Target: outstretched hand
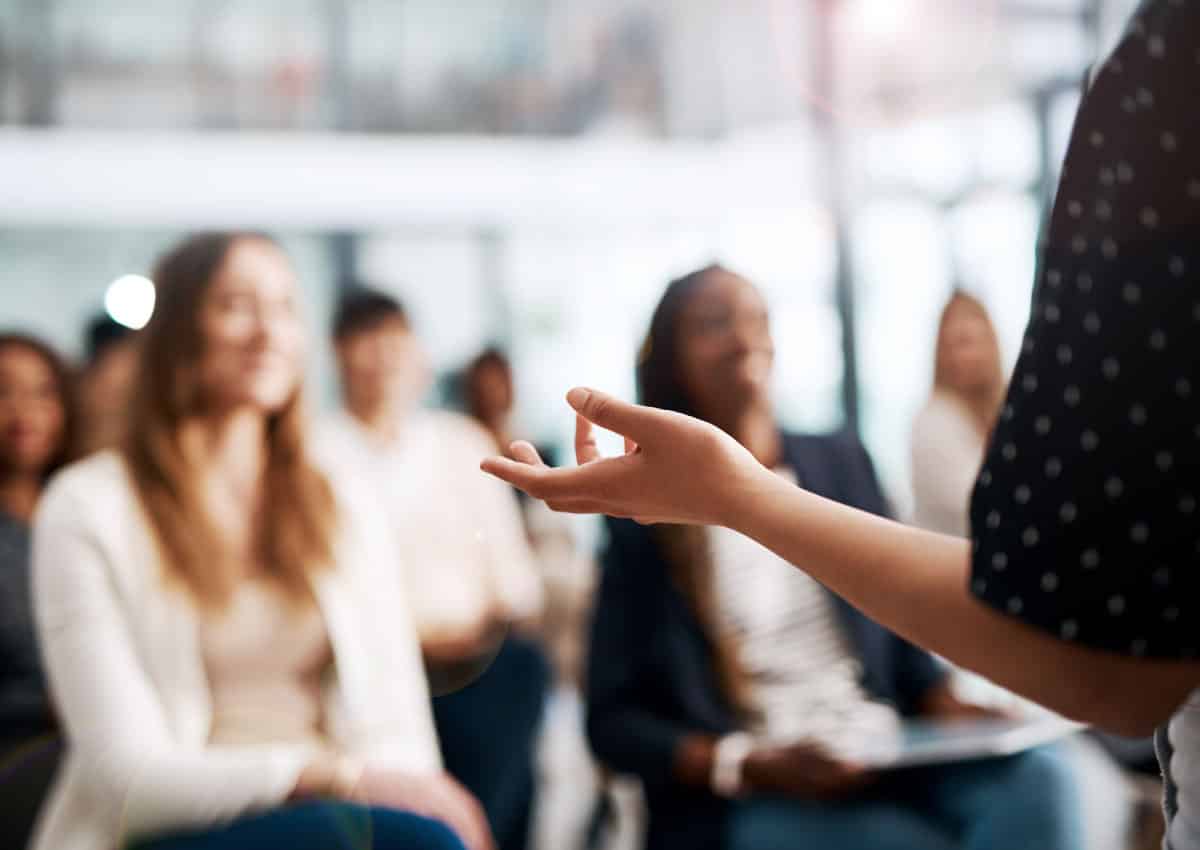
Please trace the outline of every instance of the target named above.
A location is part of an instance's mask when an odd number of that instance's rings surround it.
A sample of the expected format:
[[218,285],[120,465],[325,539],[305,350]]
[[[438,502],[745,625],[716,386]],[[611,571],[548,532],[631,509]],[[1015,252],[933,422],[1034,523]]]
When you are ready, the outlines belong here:
[[[765,470],[739,442],[713,426],[682,414],[626,403],[606,394],[586,389],[573,389],[566,398],[577,415],[575,445],[577,468],[549,468],[529,443],[517,442],[510,449],[513,458],[488,458],[481,468],[544,501],[554,510],[573,513],[599,513],[634,519],[640,523],[729,524],[741,496],[761,486]],[[625,437],[624,454],[606,458],[599,454],[594,435],[595,425]]]

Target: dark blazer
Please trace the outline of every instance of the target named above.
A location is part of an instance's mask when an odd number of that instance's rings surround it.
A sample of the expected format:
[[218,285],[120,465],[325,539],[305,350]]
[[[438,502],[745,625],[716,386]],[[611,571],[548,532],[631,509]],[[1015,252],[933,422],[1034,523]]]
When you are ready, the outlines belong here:
[[[720,850],[727,805],[706,790],[682,787],[672,776],[678,741],[689,733],[721,735],[737,730],[737,720],[721,691],[712,664],[713,647],[689,605],[673,581],[651,530],[626,520],[608,520],[610,540],[604,556],[592,632],[587,683],[587,733],[593,750],[602,763],[620,773],[636,775],[644,782],[650,817],[647,850]],[[835,596],[837,614],[862,663],[864,686],[876,697],[894,703],[903,714],[914,714],[920,699],[946,675],[932,657],[876,624]],[[784,457],[806,490],[883,516],[888,508],[867,452],[855,437],[843,434],[830,436],[784,435]]]

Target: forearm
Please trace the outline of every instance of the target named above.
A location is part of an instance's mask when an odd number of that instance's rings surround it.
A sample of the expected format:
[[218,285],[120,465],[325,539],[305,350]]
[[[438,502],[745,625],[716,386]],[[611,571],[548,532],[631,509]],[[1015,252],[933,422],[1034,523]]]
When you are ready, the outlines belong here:
[[1126,734],[1143,734],[1168,717],[1190,690],[1200,684],[1194,665],[1123,657],[1065,642],[994,612],[969,595],[970,542],[915,529],[834,503],[794,487],[772,475],[762,475],[755,486],[739,492],[729,524],[800,567],[874,619],[910,641],[1067,716]]

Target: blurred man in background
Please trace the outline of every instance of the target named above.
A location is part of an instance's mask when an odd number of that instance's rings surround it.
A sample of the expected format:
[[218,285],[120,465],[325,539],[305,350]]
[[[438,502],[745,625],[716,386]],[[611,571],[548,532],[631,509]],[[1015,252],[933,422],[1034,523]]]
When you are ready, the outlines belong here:
[[478,463],[496,449],[489,433],[463,415],[419,408],[431,384],[431,366],[401,304],[385,294],[357,287],[340,302],[333,325],[345,410],[324,422],[318,442],[327,462],[373,482],[397,536],[408,591],[433,684],[435,715],[447,768],[482,800],[501,850],[524,848],[534,789],[534,752],[549,676],[548,664],[538,641],[519,635],[541,618],[544,592],[511,490],[479,474]]

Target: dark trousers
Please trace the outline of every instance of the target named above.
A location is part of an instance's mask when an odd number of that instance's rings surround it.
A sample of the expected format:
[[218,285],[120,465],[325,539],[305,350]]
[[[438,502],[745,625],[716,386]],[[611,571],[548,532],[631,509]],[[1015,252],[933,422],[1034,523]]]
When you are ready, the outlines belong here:
[[543,649],[536,642],[510,636],[489,668],[470,685],[454,693],[433,699],[436,726],[447,770],[479,799],[485,810],[500,850],[526,850],[535,788],[535,752],[551,671]]
[[313,802],[282,807],[265,813],[240,819],[229,825],[218,829],[183,833],[133,844],[128,850],[465,850],[461,841],[445,824],[402,811],[369,808],[340,802]]
[[39,739],[0,742],[0,847],[20,850],[27,846],[38,814],[44,802],[62,756],[62,746],[59,738],[47,736]]

